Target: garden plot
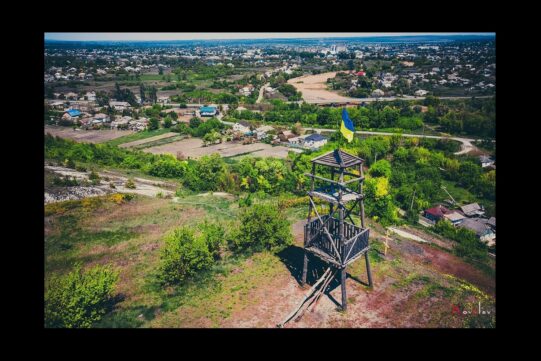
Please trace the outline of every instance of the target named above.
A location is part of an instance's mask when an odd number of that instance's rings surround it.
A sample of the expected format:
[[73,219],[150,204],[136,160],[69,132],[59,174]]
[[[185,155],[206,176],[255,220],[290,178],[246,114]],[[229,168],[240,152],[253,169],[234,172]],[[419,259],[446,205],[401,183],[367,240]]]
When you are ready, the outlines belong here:
[[202,139],[196,138],[190,138],[154,147],[144,149],[145,152],[156,154],[171,154],[175,156],[180,152],[185,157],[194,159],[214,153],[218,153],[223,157],[232,157],[244,154],[250,154],[254,156],[267,157],[273,157],[286,158],[289,150],[292,149],[282,146],[273,146],[263,143],[256,143],[244,145],[239,142],[225,142],[204,147]]
[[69,139],[80,142],[97,143],[101,143],[134,133],[132,130],[115,130],[111,129],[93,130],[85,130],[81,129],[75,130],[70,127],[63,127],[46,125],[44,128],[44,134],[50,133],[51,135]]

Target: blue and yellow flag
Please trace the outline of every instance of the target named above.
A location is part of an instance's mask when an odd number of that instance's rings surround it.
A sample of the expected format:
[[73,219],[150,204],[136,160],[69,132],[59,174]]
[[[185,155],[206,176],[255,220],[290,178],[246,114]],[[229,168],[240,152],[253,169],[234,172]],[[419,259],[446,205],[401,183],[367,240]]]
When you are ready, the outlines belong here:
[[350,142],[353,140],[354,134],[354,128],[353,123],[349,117],[348,113],[345,107],[344,106],[342,113],[342,119],[341,126],[340,130],[344,137]]

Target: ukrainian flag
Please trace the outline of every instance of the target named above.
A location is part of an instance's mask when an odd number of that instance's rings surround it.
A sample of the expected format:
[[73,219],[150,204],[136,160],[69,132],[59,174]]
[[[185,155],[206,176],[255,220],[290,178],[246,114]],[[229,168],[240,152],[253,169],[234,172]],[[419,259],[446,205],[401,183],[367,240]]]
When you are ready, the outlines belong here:
[[342,113],[342,119],[341,126],[340,130],[344,137],[350,142],[353,140],[354,134],[354,128],[353,123],[349,117],[348,113],[345,107],[344,106]]

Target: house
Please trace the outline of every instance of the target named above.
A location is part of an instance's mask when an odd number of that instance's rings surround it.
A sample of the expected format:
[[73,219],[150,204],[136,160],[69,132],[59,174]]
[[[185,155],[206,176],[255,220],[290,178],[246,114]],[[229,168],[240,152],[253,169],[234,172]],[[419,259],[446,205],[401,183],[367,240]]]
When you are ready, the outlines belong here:
[[304,139],[309,136],[307,135],[300,135],[302,136],[293,137],[289,139],[289,143],[290,145],[299,146],[303,146],[304,142]]
[[233,125],[233,131],[242,133],[243,134],[247,134],[251,133],[250,125],[248,122],[244,121],[239,121]]
[[381,89],[377,89],[373,91],[371,95],[373,96],[371,97],[383,97],[385,95],[384,91],[381,90]]
[[254,90],[254,87],[252,85],[248,85],[244,87],[242,87],[239,91],[239,93],[244,96],[250,96]]
[[456,211],[449,211],[449,213],[445,213],[443,216],[444,218],[448,220],[455,226],[456,226],[462,222],[466,217],[460,213]]
[[415,97],[416,96],[424,96],[428,94],[428,91],[420,89],[414,92]]
[[355,74],[358,76],[366,76],[366,72],[362,71],[360,71]]
[[118,111],[122,111],[131,107],[129,103],[128,102],[116,101],[110,101],[109,104],[110,107],[113,108]]
[[106,114],[102,113],[98,113],[94,115],[93,120],[94,118],[94,123],[106,123],[110,121],[110,117]]
[[474,232],[481,241],[486,243],[489,247],[495,244],[495,238],[496,238],[495,234],[491,228],[488,224],[488,220],[479,218],[471,219],[473,218],[466,218],[459,226],[459,227],[468,229]]
[[495,163],[493,159],[488,156],[484,155],[482,155],[479,157],[481,165],[483,168],[491,166]]
[[203,106],[199,108],[199,110],[200,116],[205,117],[211,116],[210,117],[217,115],[217,111],[216,107],[210,106]]
[[279,140],[283,142],[287,142],[290,139],[295,137],[295,135],[292,131],[288,130],[284,130],[278,133]]
[[424,217],[430,220],[431,221],[436,222],[444,218],[444,214],[451,213],[448,209],[441,205],[437,205],[437,206],[428,209],[424,211]]
[[67,115],[72,118],[76,118],[82,115],[81,111],[80,111],[76,109],[69,109],[63,114],[66,115]]
[[111,123],[111,129],[124,129],[128,128],[128,126],[132,118],[128,116],[124,116],[122,117],[118,117],[113,121]]
[[480,205],[476,203],[472,203],[472,204],[465,205],[460,207],[464,215],[468,217],[476,217],[484,215],[484,210]]
[[96,94],[93,90],[92,92],[88,92],[85,94],[85,98],[89,101],[93,102],[96,101]]
[[171,101],[170,100],[169,96],[160,96],[160,98],[159,96],[157,100],[158,102],[159,103],[163,104],[167,104]]
[[269,132],[274,130],[275,129],[271,126],[265,125],[266,126],[262,126],[256,129],[255,130],[256,135],[258,140],[261,140],[266,138]]
[[303,146],[311,149],[315,149],[319,148],[323,146],[327,143],[327,138],[323,136],[320,134],[314,133],[304,138],[304,141]]
[[494,217],[492,217],[488,219],[487,223],[495,232],[496,228],[496,218]]
[[65,94],[65,98],[71,100],[77,100],[77,96],[78,97],[77,93],[71,92],[69,92]]

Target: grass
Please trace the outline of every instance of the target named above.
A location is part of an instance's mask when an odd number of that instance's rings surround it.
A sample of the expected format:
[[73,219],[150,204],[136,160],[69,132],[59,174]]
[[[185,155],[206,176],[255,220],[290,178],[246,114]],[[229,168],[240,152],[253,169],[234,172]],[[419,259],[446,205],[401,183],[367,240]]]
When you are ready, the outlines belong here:
[[[75,262],[81,262],[85,268],[95,264],[111,264],[120,271],[121,278],[116,293],[118,300],[113,311],[104,317],[95,327],[226,327],[242,325],[242,320],[252,320],[254,311],[262,304],[268,304],[269,281],[275,286],[279,280],[291,277],[285,265],[275,254],[268,252],[227,258],[217,263],[209,270],[201,273],[177,286],[164,288],[156,280],[160,249],[164,235],[172,229],[196,221],[234,219],[238,211],[238,200],[211,195],[186,194],[179,199],[180,203],[164,199],[156,199],[139,196],[129,202],[118,203],[109,198],[62,202],[46,207],[46,227],[45,246],[46,278],[69,271]],[[427,312],[435,312],[428,321],[418,321],[438,327],[448,325],[452,327],[465,326],[493,327],[493,319],[472,317],[457,320],[450,315],[450,303],[472,306],[479,298],[488,309],[495,302],[472,285],[456,278],[440,274],[428,267],[410,262],[392,247],[385,258],[376,251],[382,251],[382,243],[374,237],[369,253],[374,283],[379,288],[389,277],[395,284],[384,291],[394,295],[407,294],[403,314],[413,314],[428,303]],[[306,205],[293,203],[285,212],[292,222],[306,217]],[[350,265],[350,273],[365,282],[366,274],[364,258]],[[268,320],[262,315],[250,324],[257,327],[268,326]],[[278,198],[269,196],[254,201],[261,202],[277,202]],[[363,287],[364,292],[370,292],[371,288]],[[358,298],[350,303],[363,302]],[[375,224],[371,224],[374,230],[378,229]]]
[[175,135],[177,136],[173,136],[158,140],[145,143],[132,147],[130,148],[139,150],[147,148],[154,147],[171,143],[182,140],[186,138],[186,136],[182,135]]
[[103,144],[115,145],[117,146],[121,144],[130,142],[147,138],[164,134],[169,132],[172,130],[165,128],[154,130],[147,130],[130,134],[130,135],[123,136],[106,142]]

